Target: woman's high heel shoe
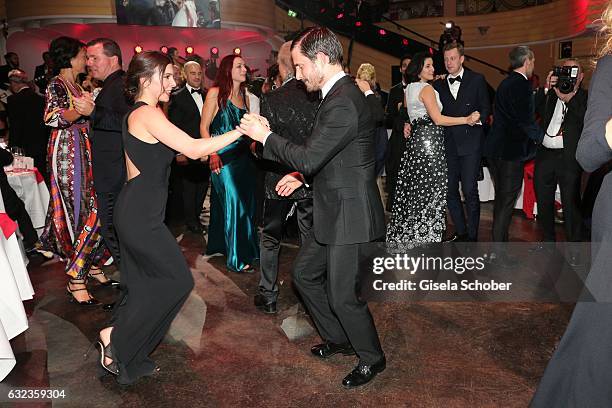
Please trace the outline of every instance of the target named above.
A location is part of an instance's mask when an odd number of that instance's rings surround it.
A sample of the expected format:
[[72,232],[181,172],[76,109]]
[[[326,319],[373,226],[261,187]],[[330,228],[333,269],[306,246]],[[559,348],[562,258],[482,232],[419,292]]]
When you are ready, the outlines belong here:
[[70,298],[70,302],[78,304],[84,306],[91,306],[101,304],[96,299],[89,295],[89,299],[81,301],[77,300],[74,296],[74,292],[84,291],[88,292],[87,288],[75,289],[74,290],[70,288],[70,284],[76,285],[79,284],[85,284],[85,280],[70,279],[69,283],[66,288],[67,294]]
[[[117,281],[106,277],[105,273],[100,269],[91,269],[88,274],[88,277],[95,279],[100,285],[107,287],[112,287],[119,286],[120,282]],[[99,276],[103,276],[105,280],[103,282],[102,278],[98,278]],[[96,273],[93,272],[95,271]]]
[[[100,364],[104,370],[111,374],[115,375],[119,374],[118,366],[114,359],[110,343],[105,347],[100,339],[93,343],[88,349],[84,356],[84,360],[87,358],[91,350],[94,346],[99,347],[100,351]],[[105,357],[113,361],[110,364],[106,365],[104,363]]]

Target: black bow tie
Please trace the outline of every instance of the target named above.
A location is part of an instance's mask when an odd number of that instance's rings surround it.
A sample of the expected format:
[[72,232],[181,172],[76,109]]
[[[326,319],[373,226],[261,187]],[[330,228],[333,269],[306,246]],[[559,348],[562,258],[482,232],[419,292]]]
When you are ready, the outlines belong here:
[[191,90],[191,94],[196,93],[200,93],[198,94],[202,95],[202,90],[200,89],[196,89],[192,88]]
[[402,82],[402,89],[405,90],[407,86],[407,84],[403,84]]
[[449,83],[452,85],[455,81],[460,82],[461,82],[462,79],[461,76],[458,76],[454,78],[450,77],[449,78]]

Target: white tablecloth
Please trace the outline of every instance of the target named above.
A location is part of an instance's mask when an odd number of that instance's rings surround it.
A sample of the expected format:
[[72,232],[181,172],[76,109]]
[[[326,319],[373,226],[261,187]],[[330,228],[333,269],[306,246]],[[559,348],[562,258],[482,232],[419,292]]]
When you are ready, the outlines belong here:
[[[15,359],[10,345],[9,340],[20,334],[28,328],[28,322],[22,301],[33,298],[34,292],[26,267],[26,259],[22,248],[15,232],[7,240],[0,230],[0,381],[5,378],[15,365]],[[5,212],[4,204],[0,194],[0,212]]]
[[30,216],[34,227],[40,235],[45,224],[46,215],[48,207],[50,196],[47,186],[44,182],[37,182],[35,171],[24,171],[22,172],[6,172],[9,183],[19,197],[25,204],[26,210]]

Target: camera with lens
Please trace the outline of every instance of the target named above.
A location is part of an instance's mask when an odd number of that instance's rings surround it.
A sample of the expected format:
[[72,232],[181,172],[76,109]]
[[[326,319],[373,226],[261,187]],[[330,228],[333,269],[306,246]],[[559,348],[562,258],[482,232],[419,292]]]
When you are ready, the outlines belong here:
[[561,93],[565,94],[569,94],[573,91],[578,80],[579,69],[578,66],[557,66],[554,67],[552,76],[556,76],[558,79],[555,87],[557,87]]

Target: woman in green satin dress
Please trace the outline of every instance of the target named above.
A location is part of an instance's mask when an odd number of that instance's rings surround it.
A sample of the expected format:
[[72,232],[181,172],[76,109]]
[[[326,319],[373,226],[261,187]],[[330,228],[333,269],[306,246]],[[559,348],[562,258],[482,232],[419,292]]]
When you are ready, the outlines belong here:
[[[258,238],[255,224],[256,202],[255,194],[256,182],[256,169],[249,147],[249,139],[243,136],[235,142],[211,155],[209,161],[212,185],[211,194],[211,213],[206,254],[211,255],[219,252],[227,256],[227,269],[236,272],[253,272],[253,261],[259,258]],[[245,98],[246,68],[244,60],[236,55],[229,55],[222,59],[217,76],[215,86],[208,91],[203,109],[200,129],[202,137],[214,137],[234,130],[247,110]]]

